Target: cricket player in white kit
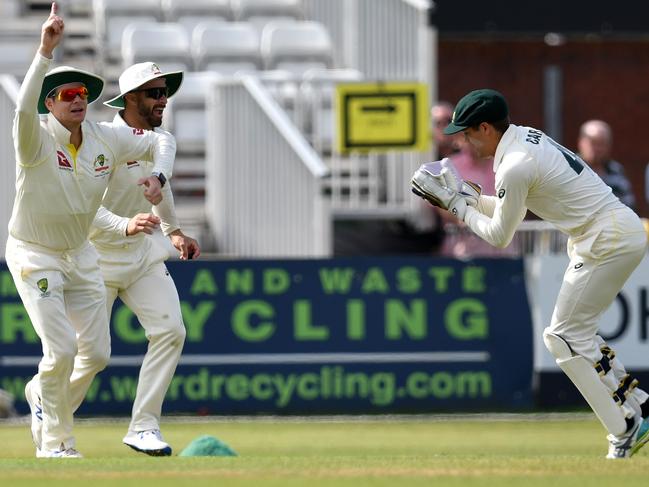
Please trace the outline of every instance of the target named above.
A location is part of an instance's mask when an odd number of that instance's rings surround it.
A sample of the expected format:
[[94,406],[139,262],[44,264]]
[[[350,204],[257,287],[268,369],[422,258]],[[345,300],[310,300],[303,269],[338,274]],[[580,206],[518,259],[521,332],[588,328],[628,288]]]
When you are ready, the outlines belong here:
[[[134,313],[145,330],[149,344],[141,367],[129,430],[122,442],[135,450],[154,456],[171,455],[172,449],[164,440],[160,432],[160,419],[163,400],[178,363],[184,342],[185,332],[177,289],[164,263],[168,256],[166,250],[148,236],[160,222],[164,235],[169,237],[183,260],[200,256],[200,248],[195,240],[183,234],[176,216],[170,185],[171,174],[157,174],[162,184],[163,201],[152,208],[135,183],[153,170],[153,162],[145,160],[133,160],[114,171],[100,210],[95,218],[89,239],[100,254],[100,265],[107,291],[107,306],[109,317],[114,301],[118,296]],[[127,127],[171,135],[159,128],[167,101],[181,86],[183,72],[162,73],[155,63],[146,62],[133,65],[124,71],[119,80],[121,94],[104,104],[120,110],[115,116],[111,125],[115,127]]]
[[544,331],[544,342],[560,367],[580,391],[608,432],[609,448],[607,458],[628,458],[640,449],[649,439],[649,408],[648,395],[638,387],[638,381],[628,374],[615,354],[597,334],[598,321],[646,253],[647,235],[638,216],[614,196],[610,188],[577,156],[537,129],[510,124],[507,104],[503,96],[494,90],[483,89],[471,92],[459,101],[450,124],[443,131],[449,135],[461,132],[480,157],[494,157],[496,196],[480,195],[474,186],[466,185],[448,161],[424,164],[413,176],[413,191],[431,202],[452,212],[479,236],[494,246],[505,247],[511,242],[516,228],[523,219],[527,209],[569,235],[568,252],[570,259],[550,324]]
[[[159,133],[136,133],[130,128],[104,126],[85,121],[87,105],[100,97],[104,81],[91,73],[63,66],[46,73],[50,65],[53,51],[63,36],[64,25],[54,2],[49,17],[43,25],[39,50],[26,75],[19,93],[13,130],[16,160],[16,192],[6,251],[6,260],[17,289],[42,344],[43,356],[36,375],[26,386],[25,393],[32,412],[32,433],[38,457],[76,458],[82,456],[75,448],[73,432],[73,412],[82,401],[94,376],[107,365],[110,353],[110,338],[104,285],[98,263],[98,254],[88,240],[89,230],[114,169],[133,159],[154,159],[156,171],[169,171],[175,156],[175,140]],[[145,187],[144,194],[153,204],[161,200],[160,184],[157,177],[151,174],[137,182]],[[47,114],[47,119],[40,123],[39,114]]]

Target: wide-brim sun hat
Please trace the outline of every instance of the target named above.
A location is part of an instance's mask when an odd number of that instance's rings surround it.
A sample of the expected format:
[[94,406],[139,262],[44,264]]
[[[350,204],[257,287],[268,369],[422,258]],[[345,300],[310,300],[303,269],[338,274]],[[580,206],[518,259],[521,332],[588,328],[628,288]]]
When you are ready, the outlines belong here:
[[39,114],[45,114],[50,113],[45,104],[46,96],[59,86],[71,83],[83,83],[88,90],[88,104],[97,100],[100,96],[103,90],[104,84],[104,80],[100,77],[92,73],[69,66],[58,66],[45,75],[37,107]]
[[150,62],[145,62],[132,65],[123,72],[119,79],[120,94],[104,103],[107,106],[120,109],[125,108],[124,101],[124,95],[140,87],[151,80],[159,78],[165,78],[168,92],[167,98],[172,97],[178,90],[182,84],[183,76],[183,71],[162,72],[156,63]]

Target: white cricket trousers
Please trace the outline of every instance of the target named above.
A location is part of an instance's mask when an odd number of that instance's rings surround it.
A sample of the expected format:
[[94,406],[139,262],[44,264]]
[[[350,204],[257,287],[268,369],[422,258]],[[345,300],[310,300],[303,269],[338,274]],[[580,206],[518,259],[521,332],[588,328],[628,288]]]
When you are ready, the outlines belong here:
[[20,296],[34,328],[41,341],[43,353],[36,376],[32,379],[40,394],[43,412],[42,448],[50,451],[75,447],[73,432],[73,412],[83,399],[95,375],[107,366],[110,355],[110,336],[108,319],[105,312],[105,289],[98,263],[98,254],[88,242],[76,249],[62,252],[49,249],[9,237],[6,250],[6,261]]
[[140,371],[129,431],[134,432],[159,428],[163,400],[172,379],[182,351],[186,334],[181,312],[179,297],[173,280],[163,262],[168,253],[148,236],[124,249],[109,249],[97,246],[100,256],[100,265],[107,291],[107,303],[109,317],[114,301],[118,296],[133,312],[144,329],[149,343]]
[[626,208],[606,212],[599,217],[581,237],[568,240],[568,252],[570,259],[556,303],[549,331],[562,337],[570,346],[573,351],[594,363],[603,358],[600,349],[602,341],[596,336],[601,315],[610,306],[628,278],[647,252],[647,235],[640,220],[634,212]]

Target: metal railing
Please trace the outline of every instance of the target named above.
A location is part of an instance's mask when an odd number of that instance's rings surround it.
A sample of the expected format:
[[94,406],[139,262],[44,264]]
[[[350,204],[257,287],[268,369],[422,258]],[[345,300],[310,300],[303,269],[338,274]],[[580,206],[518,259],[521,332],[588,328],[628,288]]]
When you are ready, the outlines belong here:
[[436,99],[436,78],[433,73],[436,62],[436,31],[428,25],[429,11],[434,5],[433,1],[425,0],[305,0],[305,9],[307,18],[319,21],[327,26],[333,41],[336,55],[336,66],[359,69],[368,79],[421,81],[429,85],[432,99]]
[[299,131],[257,78],[246,76],[237,80],[217,81],[208,95],[207,112],[208,135],[206,161],[206,216],[215,236],[219,253],[241,256],[274,257],[280,256],[305,257],[330,256],[332,247],[331,220],[328,208],[321,194],[321,179],[330,172]]
[[418,209],[418,200],[410,191],[409,181],[415,171],[425,160],[421,153],[398,153],[375,154],[343,156],[334,154],[324,159],[332,173],[331,177],[323,182],[325,194],[329,197],[333,217],[369,219],[406,219]]
[[[430,100],[436,99],[436,79],[433,68],[436,64],[436,31],[428,25],[429,11],[435,4],[428,0],[305,0],[305,10],[307,18],[322,22],[329,30],[335,49],[337,66],[359,70],[365,80],[404,81],[418,81],[428,84]],[[333,125],[323,142],[321,129],[308,137],[331,171],[331,177],[324,182],[324,191],[330,200],[333,215],[355,218],[400,218],[417,212],[417,203],[409,191],[409,181],[416,168],[431,156],[427,153],[405,152],[344,156],[331,150]],[[334,91],[327,83],[311,80],[310,86],[312,109],[301,111],[310,114],[300,120],[300,107],[297,103],[298,125],[305,121],[308,127],[318,127],[323,118],[321,107],[334,105],[321,102]]]
[[536,255],[559,254],[565,254],[567,250],[568,235],[564,234],[551,224],[541,220],[528,220],[521,222],[517,230],[518,248],[521,255]]
[[375,152],[344,155],[336,152],[336,120],[334,99],[337,84],[360,81],[352,78],[361,73],[351,70],[337,70],[307,72],[303,77],[279,75],[263,76],[262,81],[304,137],[310,143],[318,157],[329,170],[330,176],[322,181],[322,189],[330,205],[333,217],[358,218],[409,218],[418,209],[417,200],[409,190],[409,181],[415,170],[431,156],[428,152],[396,152],[381,153]]
[[536,255],[566,254],[568,236],[549,223],[541,220],[524,220],[519,226],[510,245],[502,249],[491,246],[475,234],[466,226],[450,225],[445,225],[445,240],[441,251],[442,255],[461,259],[483,257],[516,257]]
[[8,223],[11,216],[15,194],[15,186],[16,172],[14,146],[12,136],[13,122],[19,89],[18,81],[12,75],[0,75],[0,259],[4,259],[5,248],[8,235]]

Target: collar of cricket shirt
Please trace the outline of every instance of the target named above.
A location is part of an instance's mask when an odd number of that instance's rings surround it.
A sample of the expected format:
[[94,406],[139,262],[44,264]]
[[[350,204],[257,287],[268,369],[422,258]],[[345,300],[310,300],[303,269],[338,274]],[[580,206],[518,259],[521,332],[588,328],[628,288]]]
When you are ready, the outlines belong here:
[[53,136],[57,144],[64,146],[70,144],[71,132],[59,122],[56,118],[52,113],[48,113],[46,117],[47,117],[47,124],[48,130]]
[[128,126],[122,115],[123,113],[123,109],[116,113],[113,119],[113,124],[117,125],[118,126]]
[[493,163],[493,172],[496,172],[504,156],[507,149],[511,144],[514,140],[516,133],[517,126],[511,123],[507,129],[499,142],[494,156]]
[[[71,132],[59,122],[56,118],[52,113],[48,113],[46,116],[47,129],[54,138],[57,145],[66,146],[70,144]],[[82,133],[87,133],[87,127],[89,122],[85,120],[81,124]]]

